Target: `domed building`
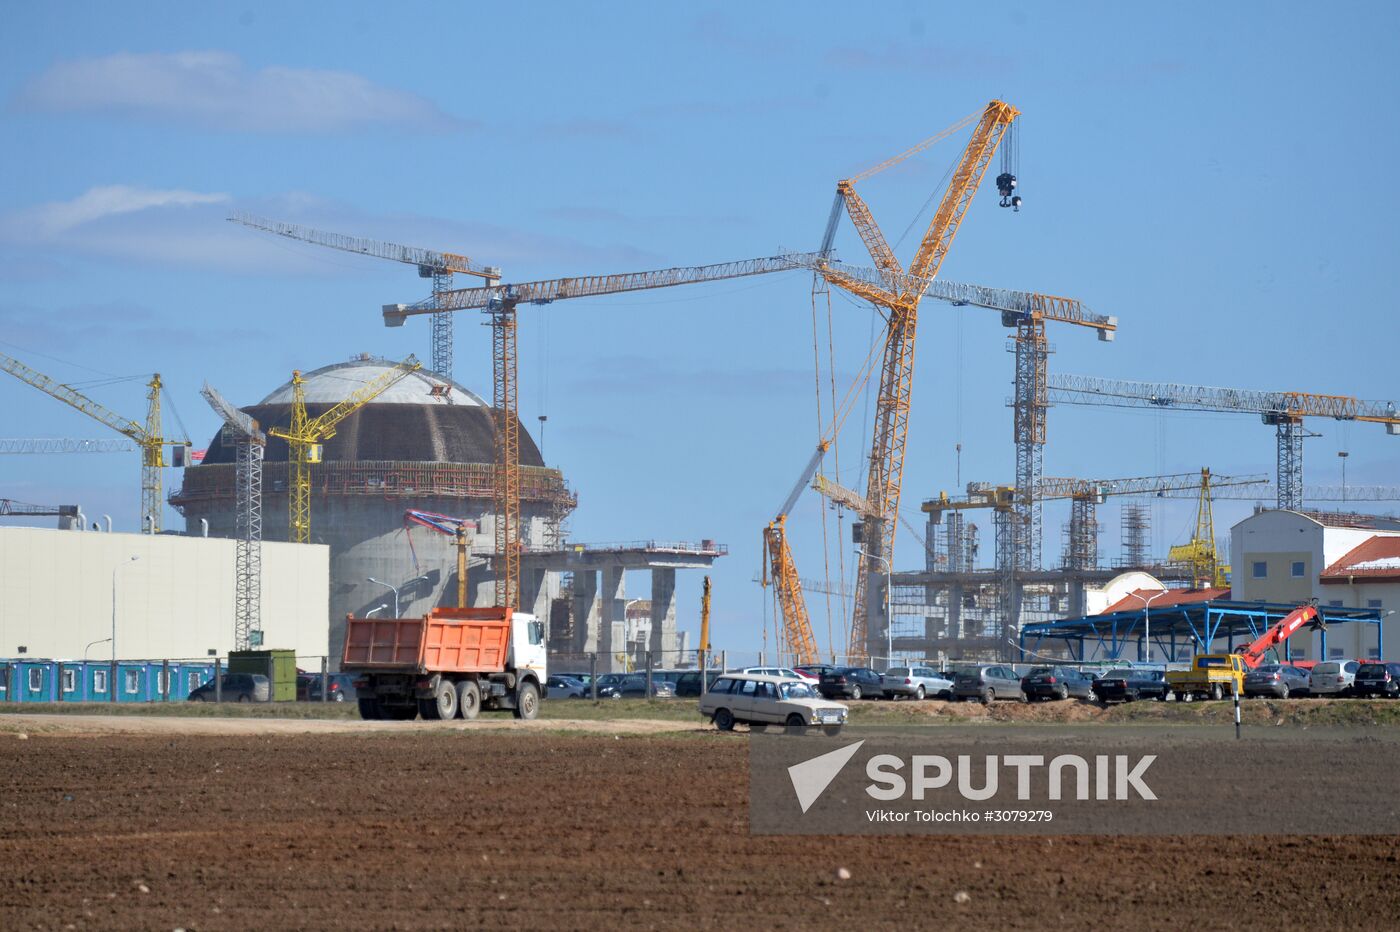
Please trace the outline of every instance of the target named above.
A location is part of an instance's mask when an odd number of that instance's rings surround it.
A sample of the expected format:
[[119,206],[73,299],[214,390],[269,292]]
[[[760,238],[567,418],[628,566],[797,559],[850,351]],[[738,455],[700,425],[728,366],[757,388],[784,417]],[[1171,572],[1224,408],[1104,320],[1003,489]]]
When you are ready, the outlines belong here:
[[[330,545],[330,663],[338,667],[346,614],[394,616],[421,614],[431,606],[456,604],[456,555],[451,538],[405,521],[408,510],[438,513],[477,522],[469,569],[469,597],[473,605],[493,605],[495,583],[489,560],[494,548],[493,484],[494,422],[490,404],[463,386],[418,369],[337,424],[334,435],[322,441],[321,461],[311,466],[311,541]],[[185,516],[188,533],[199,533],[205,520],[211,536],[236,537],[234,446],[219,433],[210,443],[202,464],[185,469],[183,485],[169,500]],[[560,471],[546,468],[534,440],[520,428],[521,539],[526,550],[553,550],[559,547],[561,523],[577,504]],[[364,356],[303,374],[303,390],[309,417],[314,420],[359,388],[394,367],[395,361]],[[287,442],[269,435],[264,459],[262,524],[264,540],[289,540],[289,453]],[[242,408],[266,430],[291,423],[293,389],[288,381],[254,405]],[[522,582],[521,605],[527,609],[548,605],[559,589],[559,574]]]

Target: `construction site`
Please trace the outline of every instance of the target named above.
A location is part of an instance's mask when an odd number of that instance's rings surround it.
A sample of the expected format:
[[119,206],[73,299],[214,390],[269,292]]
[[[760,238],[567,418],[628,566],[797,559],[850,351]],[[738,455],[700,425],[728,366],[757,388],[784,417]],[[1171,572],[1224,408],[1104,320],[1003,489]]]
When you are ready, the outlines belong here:
[[1066,4],[499,4],[55,3],[8,6],[0,81],[6,164],[0,183],[0,616],[0,929],[830,928],[871,926],[1337,929],[1400,928],[1400,387],[1384,355],[1399,332],[1387,283],[1398,238],[1373,163],[1339,171],[1359,127],[1372,154],[1400,132],[1374,109],[1396,82],[1400,5]]
[[[328,651],[333,665],[342,652],[345,616],[407,617],[436,606],[515,608],[547,621],[550,654],[576,662],[599,657],[604,671],[641,665],[694,666],[713,643],[704,618],[695,633],[677,626],[676,571],[709,568],[728,548],[712,538],[678,543],[641,528],[636,542],[590,546],[570,539],[568,520],[581,501],[559,469],[549,468],[520,420],[517,307],[783,273],[811,279],[819,433],[810,460],[779,510],[763,520],[763,560],[756,578],[772,611],[738,647],[779,663],[1019,660],[1025,625],[1089,615],[1123,596],[1113,581],[1150,579],[1158,587],[1204,590],[1229,587],[1229,556],[1217,540],[1212,501],[1237,498],[1304,515],[1330,501],[1400,500],[1400,488],[1307,486],[1303,474],[1304,423],[1314,419],[1369,423],[1400,434],[1396,403],[1333,395],[1110,380],[1050,372],[1050,333],[1075,327],[1111,344],[1121,323],[1074,298],[948,282],[938,273],[986,175],[993,175],[999,207],[1020,211],[1017,108],[998,100],[865,171],[840,181],[818,249],[712,265],[522,282],[464,255],[384,242],[238,213],[227,218],[259,235],[405,264],[432,286],[430,298],[373,309],[390,328],[427,317],[429,363],[363,355],[294,374],[256,403],[237,405],[206,383],[201,392],[224,426],[195,457],[195,442],[162,426],[162,377],[151,376],[142,420],[121,415],[10,355],[0,357],[0,367],[23,383],[95,419],[119,436],[106,440],[9,440],[8,453],[99,452],[123,441],[142,458],[141,531],[160,535],[166,502],[185,518],[184,535],[236,541],[233,648],[262,646],[264,540],[329,546]],[[904,468],[929,442],[909,443],[919,312],[924,300],[996,313],[1009,333],[1012,385],[1007,476],[921,497],[922,528],[905,517]],[[1276,470],[1270,475],[1223,476],[1200,472],[1119,478],[1045,475],[1051,407],[1074,405],[1257,416],[1277,434]],[[901,264],[856,185],[964,136],[912,260]],[[837,345],[821,346],[820,310],[830,319],[833,290],[865,303],[877,316],[879,330],[852,385],[835,384]],[[490,398],[454,381],[454,320],[468,310],[484,313],[492,334]],[[789,517],[801,495],[821,496],[826,578],[801,575]],[[1195,531],[1165,553],[1152,553],[1149,500],[1174,497],[1196,501]],[[838,442],[851,414],[873,397],[867,450],[854,451],[868,466],[862,491],[838,482]],[[1110,499],[1120,500],[1120,554],[1105,560],[1097,510]],[[76,507],[7,504],[7,514],[52,517],[78,532],[89,526]],[[872,266],[847,265],[836,258],[837,236],[849,221]],[[1042,510],[1052,502],[1069,503],[1070,516],[1061,536],[1046,532]],[[628,571],[650,573],[646,600],[627,599]],[[828,642],[819,644],[809,598],[826,603]],[[629,621],[629,604],[647,601],[650,617]],[[843,557],[848,537],[858,552],[849,570]],[[167,495],[164,472],[183,470]]]

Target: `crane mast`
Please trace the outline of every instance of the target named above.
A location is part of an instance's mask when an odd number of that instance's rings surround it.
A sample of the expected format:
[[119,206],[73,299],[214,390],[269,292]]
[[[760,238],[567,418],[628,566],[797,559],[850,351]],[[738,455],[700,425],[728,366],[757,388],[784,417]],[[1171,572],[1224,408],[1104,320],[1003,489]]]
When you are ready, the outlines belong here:
[[229,402],[222,394],[206,383],[200,393],[224,422],[223,434],[235,447],[235,507],[236,511],[235,558],[235,610],[234,642],[236,650],[247,650],[251,645],[251,632],[260,630],[262,514],[262,468],[267,438],[256,420]]

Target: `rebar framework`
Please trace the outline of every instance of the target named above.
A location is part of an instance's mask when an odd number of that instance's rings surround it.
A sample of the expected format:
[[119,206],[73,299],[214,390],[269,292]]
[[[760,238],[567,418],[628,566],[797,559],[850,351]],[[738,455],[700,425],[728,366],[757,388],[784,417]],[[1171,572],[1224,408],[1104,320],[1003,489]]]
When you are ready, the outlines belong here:
[[1095,569],[1098,565],[1098,524],[1096,518],[1096,501],[1090,497],[1076,497],[1071,500],[1071,515],[1067,533],[1067,542],[1064,554],[1063,564],[1065,568],[1073,570]]

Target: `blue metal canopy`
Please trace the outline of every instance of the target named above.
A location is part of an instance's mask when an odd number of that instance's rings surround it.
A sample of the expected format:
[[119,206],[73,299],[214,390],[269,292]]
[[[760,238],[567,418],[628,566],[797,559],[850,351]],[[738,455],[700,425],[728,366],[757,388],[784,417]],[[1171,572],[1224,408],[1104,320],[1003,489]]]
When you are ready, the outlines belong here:
[[[1022,627],[1019,640],[1023,659],[1035,654],[1046,641],[1061,642],[1075,660],[1085,661],[1088,653],[1097,649],[1105,659],[1121,660],[1124,649],[1134,645],[1138,659],[1142,660],[1150,626],[1150,641],[1165,656],[1177,661],[1180,648],[1199,652],[1236,649],[1258,639],[1268,628],[1299,607],[1295,604],[1214,600],[1170,604],[1148,610],[1134,609],[1093,616],[1028,624]],[[1322,619],[1321,648],[1324,659],[1327,655],[1327,626],[1352,623],[1374,624],[1377,632],[1377,646],[1384,657],[1380,609],[1317,606]],[[1291,643],[1284,641],[1285,661],[1291,659]]]

